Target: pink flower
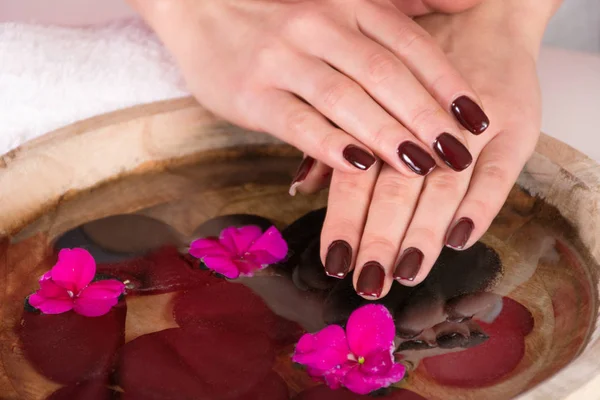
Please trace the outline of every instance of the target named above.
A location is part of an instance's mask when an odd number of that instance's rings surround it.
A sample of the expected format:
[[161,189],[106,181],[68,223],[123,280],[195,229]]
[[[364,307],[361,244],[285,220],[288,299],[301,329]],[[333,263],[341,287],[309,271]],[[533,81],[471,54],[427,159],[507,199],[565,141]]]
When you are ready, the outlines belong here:
[[113,306],[117,304],[119,296],[124,292],[125,285],[116,279],[101,280],[91,283],[97,270],[95,261],[89,252],[83,249],[76,248],[74,249],[64,249],[59,252],[58,261],[51,270],[43,275],[39,281],[40,289],[29,297],[29,304],[46,314],[59,314],[72,310],[81,315],[91,317],[100,316],[108,313]]
[[393,356],[395,332],[395,328],[392,316],[384,306],[376,304],[370,304],[355,310],[351,315],[346,326],[346,331],[338,325],[331,325],[314,334],[304,334],[297,344],[292,361],[305,365],[308,373],[311,377],[324,381],[330,388],[335,389],[343,386],[358,394],[366,394],[378,389],[389,386],[400,381],[405,373],[405,368],[402,364],[396,363]]
[[264,232],[257,226],[250,225],[238,228],[230,227],[223,230],[218,238],[202,238],[192,242],[189,251],[191,255],[201,260],[208,268],[229,278],[234,279],[240,276],[252,276],[254,271],[262,269],[271,264],[281,261],[287,255],[288,247],[280,232],[273,226]]

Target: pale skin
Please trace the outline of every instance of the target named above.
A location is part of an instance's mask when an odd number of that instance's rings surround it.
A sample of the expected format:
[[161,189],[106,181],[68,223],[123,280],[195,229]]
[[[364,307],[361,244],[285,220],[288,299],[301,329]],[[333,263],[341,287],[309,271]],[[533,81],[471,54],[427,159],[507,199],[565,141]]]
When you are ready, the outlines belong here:
[[[310,192],[326,187],[332,169],[328,212],[322,234],[321,253],[323,263],[328,268],[328,250],[333,242],[346,241],[351,256],[343,266],[345,270],[335,276],[353,273],[355,289],[366,298],[385,297],[394,279],[407,286],[417,285],[426,277],[444,244],[460,249],[468,248],[483,235],[505,200],[520,171],[534,149],[540,130],[540,99],[535,63],[544,29],[561,0],[395,0],[193,0],[129,0],[173,53],[191,90],[200,103],[218,115],[243,127],[266,132],[288,142],[316,160],[302,180],[294,183],[291,191]],[[455,101],[465,96],[489,118],[489,124],[473,128],[451,112]],[[454,164],[434,149],[441,133],[447,133],[464,146],[472,161]],[[420,148],[421,169],[399,155],[399,145],[409,142]],[[418,249],[422,257],[418,266],[406,273],[406,249]],[[469,234],[452,235],[458,221],[468,221],[460,226]],[[364,265],[372,265],[366,278]]]

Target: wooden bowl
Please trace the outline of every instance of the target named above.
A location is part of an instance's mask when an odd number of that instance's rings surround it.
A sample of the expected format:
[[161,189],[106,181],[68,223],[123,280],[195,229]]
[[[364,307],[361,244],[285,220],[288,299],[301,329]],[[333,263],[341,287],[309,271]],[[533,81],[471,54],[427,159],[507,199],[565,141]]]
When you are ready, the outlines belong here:
[[[326,194],[289,198],[286,191],[301,154],[267,135],[244,131],[217,119],[189,98],[140,106],[79,122],[26,144],[0,158],[0,272],[5,286],[0,298],[1,315],[0,394],[3,399],[43,399],[59,385],[43,377],[23,361],[15,333],[27,294],[35,289],[36,277],[47,269],[47,246],[66,232],[87,223],[85,234],[118,253],[142,253],[151,241],[183,243],[198,234],[197,227],[215,216],[243,213],[262,215],[283,227],[307,212],[326,204]],[[525,399],[597,399],[600,388],[600,346],[597,323],[600,252],[598,204],[600,197],[600,168],[595,162],[564,144],[543,134],[534,155],[526,166],[506,206],[482,241],[497,251],[506,271],[495,283],[495,292],[527,305],[537,326],[525,340],[525,355],[512,374],[484,388],[442,387],[422,373],[411,375],[403,385],[429,398],[486,399],[520,398]],[[147,309],[128,304],[127,339],[174,326]],[[151,217],[152,221],[129,232],[127,222],[116,230],[109,217],[120,214]],[[125,237],[145,237],[144,241],[129,243],[124,249],[118,235],[108,237],[101,232],[109,225]],[[156,296],[156,308],[165,311],[171,298],[168,294]],[[170,228],[158,230],[151,224],[166,223]],[[558,259],[548,259],[548,245]]]

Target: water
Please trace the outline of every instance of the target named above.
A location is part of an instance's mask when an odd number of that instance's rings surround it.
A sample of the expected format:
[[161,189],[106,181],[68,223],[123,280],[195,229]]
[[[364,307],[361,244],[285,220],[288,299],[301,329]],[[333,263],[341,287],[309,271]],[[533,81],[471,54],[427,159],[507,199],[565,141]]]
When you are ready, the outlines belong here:
[[[10,242],[0,243],[0,272],[6,279],[3,315],[5,336],[0,385],[4,399],[270,399],[368,399],[342,391],[333,392],[313,382],[289,360],[298,336],[333,323],[344,324],[351,311],[367,302],[354,293],[350,278],[339,280],[324,276],[318,256],[325,194],[306,198],[287,197],[287,183],[295,160],[269,158],[258,161],[252,157],[205,166],[194,165],[158,173],[129,177],[73,197],[28,226]],[[397,359],[406,365],[409,373],[398,389],[377,394],[395,400],[508,399],[538,384],[562,368],[582,350],[594,321],[590,260],[567,223],[550,206],[516,188],[483,240],[465,252],[444,250],[427,281],[412,289],[395,283],[389,295],[380,301],[393,313],[397,330]],[[37,278],[52,267],[59,248],[84,247],[95,256],[99,273],[121,279],[128,285],[128,295],[108,315],[88,319],[72,313],[52,316],[38,314],[23,306],[24,298],[38,287]],[[291,249],[287,262],[260,272],[257,276],[231,282],[200,269],[198,261],[186,255],[188,243],[195,237],[217,235],[225,226],[251,224],[267,227],[273,223],[282,229]]]

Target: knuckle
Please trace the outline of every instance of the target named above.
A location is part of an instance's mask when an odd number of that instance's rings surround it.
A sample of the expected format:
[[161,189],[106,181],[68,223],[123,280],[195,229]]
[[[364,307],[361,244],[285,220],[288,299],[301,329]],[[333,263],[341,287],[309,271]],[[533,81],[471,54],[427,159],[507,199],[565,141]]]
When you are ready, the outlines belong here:
[[409,239],[411,243],[421,243],[428,246],[434,246],[435,248],[436,243],[441,243],[442,239],[441,238],[443,234],[436,233],[432,228],[428,227],[410,227],[407,233],[405,240]]
[[285,122],[285,129],[295,135],[302,135],[302,136],[310,134],[313,123],[313,116],[312,112],[304,110],[304,111],[293,110],[293,111],[288,113]]
[[425,184],[428,191],[430,191],[435,194],[436,197],[447,198],[453,198],[461,194],[462,189],[462,185],[457,174],[440,174],[439,176],[428,179]]
[[340,193],[344,197],[351,197],[357,194],[363,189],[360,184],[359,180],[353,179],[350,175],[349,177],[342,179],[336,180],[335,185],[336,191]]
[[480,171],[481,175],[486,177],[486,180],[495,182],[498,185],[502,185],[502,187],[512,183],[507,171],[507,170],[496,163],[485,163],[480,167],[481,169]]
[[391,78],[395,73],[397,69],[397,62],[392,55],[383,53],[384,52],[378,52],[369,57],[367,64],[367,69],[368,79],[372,82],[376,83],[380,83],[385,81]]
[[362,239],[363,244],[362,249],[363,251],[374,252],[376,254],[391,253],[395,253],[399,247],[399,243],[393,243],[390,239],[380,235],[373,236],[368,236]]
[[430,45],[430,37],[424,30],[416,29],[409,24],[404,24],[402,28],[398,30],[394,39],[393,44],[393,49],[397,52],[401,53],[405,52],[412,47],[419,45]]
[[311,32],[321,31],[323,27],[328,25],[328,22],[322,13],[315,7],[295,7],[293,12],[289,15],[285,25],[287,28],[289,33],[293,35],[301,34],[304,35]]
[[409,190],[405,176],[398,174],[394,174],[394,176],[385,177],[387,179],[378,182],[374,193],[374,202],[389,202],[398,204],[399,200],[405,197],[405,195]]
[[416,130],[420,130],[427,126],[427,125],[431,125],[433,121],[442,117],[443,113],[439,107],[424,106],[414,110],[410,119],[410,127]]
[[335,108],[342,99],[349,97],[353,93],[355,89],[354,84],[350,80],[342,79],[336,79],[335,81],[329,82],[323,86],[323,89],[321,90],[323,102],[326,108],[331,109]]

